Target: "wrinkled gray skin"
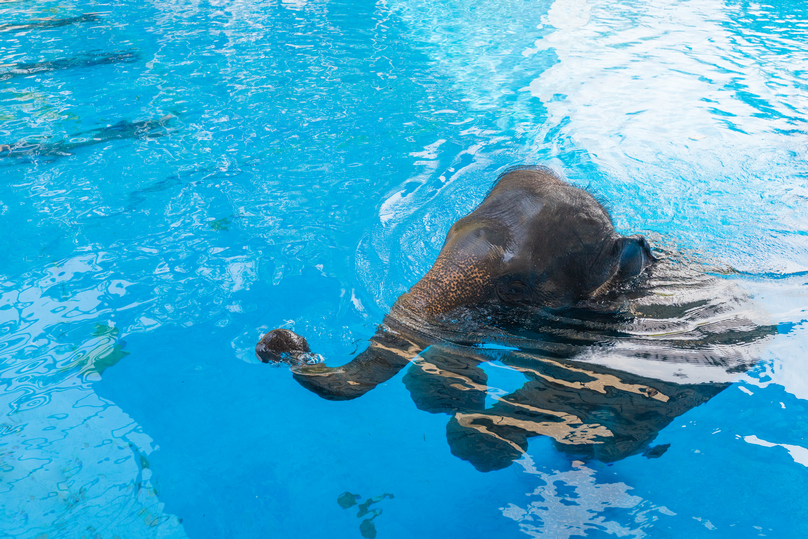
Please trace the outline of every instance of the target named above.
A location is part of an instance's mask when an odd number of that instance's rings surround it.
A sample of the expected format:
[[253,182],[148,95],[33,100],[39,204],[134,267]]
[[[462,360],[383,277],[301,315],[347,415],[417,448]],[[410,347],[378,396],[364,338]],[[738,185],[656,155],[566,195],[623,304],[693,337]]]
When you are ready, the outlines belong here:
[[[434,265],[427,274],[397,301],[365,351],[346,365],[336,368],[305,364],[310,356],[305,339],[287,330],[272,330],[256,346],[257,356],[264,362],[289,362],[299,383],[325,399],[344,400],[356,398],[389,379],[431,343],[430,336],[413,329],[406,321],[416,317],[426,320],[461,308],[490,303],[543,306],[557,310],[594,297],[635,278],[654,262],[649,245],[642,236],[623,237],[616,233],[606,210],[589,193],[568,184],[547,168],[520,168],[503,174],[483,202],[470,214],[454,224]],[[278,346],[290,342],[288,350]]]
[[641,236],[623,237],[616,233],[606,210],[588,193],[564,182],[548,169],[517,169],[502,176],[480,206],[452,226],[437,260],[425,277],[397,302],[416,312],[432,315],[444,313],[459,307],[494,301],[561,308],[598,295],[613,285],[633,279],[654,261],[647,241]]

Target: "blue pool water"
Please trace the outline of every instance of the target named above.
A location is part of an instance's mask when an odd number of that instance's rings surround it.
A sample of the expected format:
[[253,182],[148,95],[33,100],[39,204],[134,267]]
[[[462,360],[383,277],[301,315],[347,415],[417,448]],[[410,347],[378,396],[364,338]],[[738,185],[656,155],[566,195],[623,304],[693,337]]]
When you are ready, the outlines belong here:
[[[498,2],[399,0],[64,2],[18,0],[0,3],[0,487],[0,535],[17,538],[142,537],[543,537],[804,537],[808,533],[808,7],[800,0],[763,3],[728,0],[509,0]],[[478,204],[503,169],[521,163],[545,163],[604,201],[620,233],[645,232],[737,292],[775,332],[754,349],[756,364],[709,400],[676,416],[651,442],[662,454],[633,454],[611,462],[565,454],[550,437],[536,436],[514,464],[486,473],[454,455],[447,441],[447,414],[419,410],[406,386],[407,369],[356,401],[328,402],[298,385],[287,368],[260,364],[253,355],[255,343],[271,327],[293,328],[333,365],[362,349],[396,299],[430,269],[450,225]],[[503,359],[483,366],[488,379],[487,409],[526,380]],[[513,346],[481,343],[480,349],[507,355]]]

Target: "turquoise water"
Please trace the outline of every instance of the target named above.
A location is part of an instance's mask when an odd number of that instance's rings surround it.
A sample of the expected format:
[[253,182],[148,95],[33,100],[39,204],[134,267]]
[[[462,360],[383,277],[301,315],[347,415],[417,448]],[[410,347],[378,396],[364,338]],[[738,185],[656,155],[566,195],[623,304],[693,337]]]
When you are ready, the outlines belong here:
[[[488,2],[352,1],[81,3],[16,1],[0,3],[0,359],[0,533],[10,537],[363,537],[657,537],[798,537],[808,535],[808,211],[808,9],[803,2],[632,1],[582,0]],[[402,373],[355,401],[325,401],[294,382],[288,368],[262,365],[253,356],[254,343],[269,329],[286,326],[305,336],[312,348],[336,365],[363,348],[396,299],[430,269],[450,225],[478,204],[502,169],[520,163],[546,163],[606,203],[620,233],[641,233],[700,259],[725,284],[743,292],[777,332],[755,351],[757,363],[709,400],[675,417],[652,440],[663,454],[635,454],[610,463],[567,455],[549,437],[532,437],[525,455],[501,470],[483,472],[454,455],[447,441],[447,414],[418,410]],[[502,361],[488,364],[488,405],[525,381]]]

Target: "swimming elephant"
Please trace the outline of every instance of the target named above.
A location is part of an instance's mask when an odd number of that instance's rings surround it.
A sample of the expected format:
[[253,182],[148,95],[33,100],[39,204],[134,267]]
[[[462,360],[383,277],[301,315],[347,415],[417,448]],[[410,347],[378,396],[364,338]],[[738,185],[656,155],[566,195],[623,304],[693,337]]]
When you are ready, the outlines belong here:
[[[641,236],[622,237],[614,231],[608,212],[590,194],[563,181],[550,170],[543,168],[518,168],[502,175],[486,198],[474,211],[454,224],[449,231],[443,247],[431,270],[395,303],[385,322],[395,325],[403,320],[432,318],[462,307],[490,303],[539,305],[554,308],[570,306],[586,298],[596,297],[608,289],[635,278],[655,261],[649,243]],[[309,349],[304,339],[287,330],[274,330],[266,335],[256,347],[256,352],[263,361],[278,361],[283,356],[292,360]],[[334,394],[333,398],[354,398],[369,388],[365,382],[344,395]]]
[[[751,347],[773,332],[771,327],[749,321],[748,303],[729,292],[720,295],[721,281],[663,260],[662,267],[643,236],[622,236],[614,230],[609,214],[592,195],[563,181],[548,168],[515,168],[502,175],[479,206],[451,227],[436,261],[426,275],[398,299],[365,350],[343,366],[332,368],[321,363],[304,338],[284,328],[268,332],[256,346],[256,353],[263,362],[287,362],[299,384],[329,400],[355,399],[410,366],[403,380],[419,409],[452,415],[446,434],[453,453],[485,472],[506,467],[526,450],[528,437],[551,436],[560,450],[609,462],[643,451],[654,457],[665,450],[648,450],[649,442],[675,417],[711,398],[730,384],[729,373],[746,370],[757,359]],[[515,391],[498,391],[489,407],[485,401],[492,393],[484,366],[492,362],[524,378]]]

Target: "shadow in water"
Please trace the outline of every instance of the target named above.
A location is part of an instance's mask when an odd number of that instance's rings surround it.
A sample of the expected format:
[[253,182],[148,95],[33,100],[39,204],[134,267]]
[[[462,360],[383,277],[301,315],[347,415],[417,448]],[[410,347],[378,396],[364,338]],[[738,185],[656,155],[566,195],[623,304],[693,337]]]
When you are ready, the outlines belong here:
[[[419,410],[448,414],[447,439],[453,454],[473,464],[480,472],[506,468],[526,451],[531,437],[550,436],[560,452],[609,462],[642,453],[651,458],[662,456],[667,446],[650,447],[657,434],[675,418],[708,401],[731,384],[734,376],[749,369],[758,358],[760,348],[776,330],[733,283],[692,269],[685,261],[669,258],[655,267],[651,276],[635,290],[612,293],[609,297],[564,311],[528,310],[492,306],[458,311],[426,324],[393,309],[365,351],[343,367],[330,368],[321,364],[292,366],[294,376],[304,387],[331,401],[357,398],[408,366],[403,381]],[[488,372],[496,368],[507,371],[516,389],[504,390],[490,385]]]
[[635,375],[591,364],[551,359],[533,354],[510,353],[499,359],[502,364],[524,375],[526,381],[516,391],[494,398],[494,404],[486,408],[486,396],[489,390],[486,374],[480,366],[482,358],[438,347],[430,347],[417,359],[404,377],[404,382],[418,408],[433,413],[446,413],[452,416],[447,426],[447,439],[453,454],[472,463],[479,471],[491,471],[507,467],[527,450],[529,437],[546,436],[553,439],[558,450],[583,458],[596,458],[606,463],[647,450],[659,431],[684,412],[705,402],[727,387],[729,383],[680,384]]
[[60,27],[79,23],[96,21],[100,19],[98,15],[93,13],[89,13],[78,16],[56,19],[37,19],[21,23],[12,23],[0,25],[0,32],[7,32],[33,30],[42,30]]
[[122,120],[110,126],[76,134],[68,139],[55,142],[38,142],[25,140],[9,144],[0,145],[0,158],[48,157],[53,158],[70,155],[78,148],[104,143],[112,140],[154,138],[164,136],[172,131],[167,126],[174,116],[168,115],[155,120],[146,120],[133,122]]
[[75,68],[84,68],[98,65],[136,62],[139,58],[138,52],[131,50],[124,50],[110,53],[93,51],[80,54],[76,56],[41,62],[27,63],[19,63],[6,65],[4,71],[0,72],[0,81],[5,81],[15,77]]

